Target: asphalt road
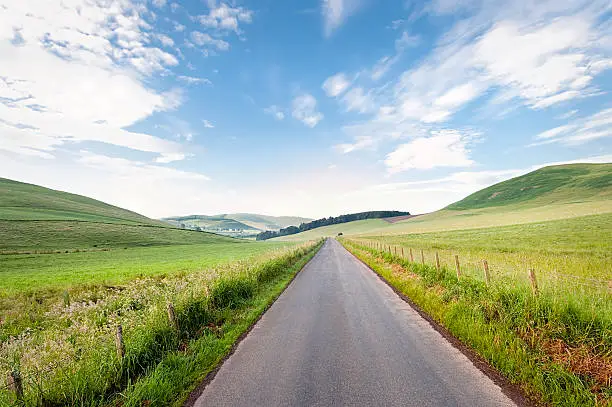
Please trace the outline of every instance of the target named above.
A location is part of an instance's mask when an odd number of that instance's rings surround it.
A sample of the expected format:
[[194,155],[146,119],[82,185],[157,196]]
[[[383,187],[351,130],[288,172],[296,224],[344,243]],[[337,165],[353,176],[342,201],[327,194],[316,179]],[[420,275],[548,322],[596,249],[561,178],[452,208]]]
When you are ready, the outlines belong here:
[[328,240],[322,248],[266,313],[223,365],[196,402],[196,406],[467,406],[511,406],[515,405],[492,380],[475,367],[470,360],[448,342],[371,271],[334,240]]

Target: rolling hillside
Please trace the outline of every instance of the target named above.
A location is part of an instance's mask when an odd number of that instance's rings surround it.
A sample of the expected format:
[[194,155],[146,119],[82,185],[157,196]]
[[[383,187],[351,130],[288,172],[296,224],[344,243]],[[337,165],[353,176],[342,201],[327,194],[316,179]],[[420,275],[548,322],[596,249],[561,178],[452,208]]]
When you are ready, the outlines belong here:
[[550,166],[532,172],[491,186],[475,193],[449,206],[445,209],[454,210],[462,210],[514,205],[536,205],[567,202],[582,202],[591,200],[612,199],[612,164],[569,164],[571,165]]
[[570,164],[546,167],[527,174],[491,186],[476,192],[465,198],[438,211],[391,224],[383,221],[360,221],[324,227],[293,235],[272,240],[292,241],[306,240],[324,236],[334,236],[341,232],[345,235],[394,235],[410,233],[420,233],[479,228],[574,218],[582,216],[612,213],[612,164]]
[[150,219],[142,215],[87,197],[2,178],[0,178],[0,220],[70,220],[141,224],[162,226],[161,222]]
[[124,209],[82,196],[6,179],[0,179],[0,252],[47,251],[98,250],[108,248],[121,248],[165,245],[238,242],[236,240],[212,234],[176,229],[167,224]]

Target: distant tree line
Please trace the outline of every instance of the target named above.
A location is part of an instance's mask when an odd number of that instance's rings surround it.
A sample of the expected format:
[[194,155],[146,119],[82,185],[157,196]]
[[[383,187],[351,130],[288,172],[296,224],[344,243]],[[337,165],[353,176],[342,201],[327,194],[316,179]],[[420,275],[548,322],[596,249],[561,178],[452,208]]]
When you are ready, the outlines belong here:
[[265,231],[260,233],[256,236],[256,240],[265,240],[277,237],[295,234],[320,227],[325,226],[350,222],[358,220],[373,219],[410,215],[410,212],[396,211],[369,211],[358,213],[341,215],[336,217],[323,218],[306,223],[301,223],[300,226],[291,226],[281,229],[278,231]]

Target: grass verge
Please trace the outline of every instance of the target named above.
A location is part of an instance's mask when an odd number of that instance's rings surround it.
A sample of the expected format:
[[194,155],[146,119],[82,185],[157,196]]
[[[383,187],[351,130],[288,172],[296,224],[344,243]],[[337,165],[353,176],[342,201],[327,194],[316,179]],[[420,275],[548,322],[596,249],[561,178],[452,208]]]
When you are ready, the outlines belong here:
[[[24,380],[24,400],[19,404],[53,406],[152,405],[163,406],[180,403],[199,380],[216,365],[229,350],[234,342],[257,318],[320,246],[320,242],[279,250],[248,262],[239,262],[206,271],[167,277],[154,277],[135,280],[123,287],[107,287],[96,290],[79,299],[66,298],[63,304],[47,311],[48,322],[43,328],[32,327],[15,336],[9,336],[0,343],[0,367],[5,373],[0,380],[0,405],[15,404],[12,393],[5,391],[7,372],[19,371]],[[115,351],[115,331],[118,324],[123,326],[125,356],[120,360]],[[166,307],[169,301],[174,305],[178,330],[170,323]]]
[[557,406],[609,406],[612,399],[612,328],[610,315],[586,313],[575,298],[556,298],[545,292],[536,297],[526,288],[504,280],[488,287],[483,282],[467,277],[458,281],[453,271],[443,266],[439,272],[435,267],[410,262],[403,258],[376,250],[349,240],[342,240],[343,245],[460,340],[476,352],[513,383],[518,384],[531,400]]

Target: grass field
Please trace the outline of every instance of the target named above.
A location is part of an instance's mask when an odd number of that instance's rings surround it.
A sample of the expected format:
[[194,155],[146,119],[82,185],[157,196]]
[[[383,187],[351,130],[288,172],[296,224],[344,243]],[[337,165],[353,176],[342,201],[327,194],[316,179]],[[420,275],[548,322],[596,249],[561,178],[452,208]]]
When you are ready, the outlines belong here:
[[[178,405],[198,381],[218,363],[233,343],[249,326],[320,246],[314,243],[269,250],[247,259],[188,272],[132,279],[119,286],[92,285],[49,298],[37,296],[12,296],[10,316],[3,312],[0,327],[0,370],[4,372],[18,372],[24,381],[24,405],[67,406],[141,405],[159,406]],[[123,328],[125,356],[119,359],[115,349],[115,331],[120,323]],[[6,376],[0,377],[0,405],[7,405],[13,396],[6,389]],[[174,305],[178,329],[170,322],[166,308],[169,301]],[[246,244],[245,247],[261,247],[257,244]]]
[[553,277],[564,275],[607,280],[612,278],[612,213],[558,220],[497,227],[399,235],[370,236],[366,239],[404,248],[407,256],[407,248],[413,248],[414,257],[420,261],[420,250],[423,249],[427,262],[433,264],[434,253],[438,251],[442,264],[454,267],[454,255],[458,253],[466,273],[475,273],[475,277],[482,277],[482,259],[487,259],[493,273],[497,274],[526,276],[526,271],[531,267],[544,277],[549,274]]
[[77,252],[54,254],[34,254],[4,255],[0,256],[0,300],[4,296],[26,291],[53,290],[64,289],[81,285],[120,284],[136,277],[193,272],[225,263],[242,260],[284,246],[284,244],[238,242],[180,245],[123,249],[115,249],[107,251]]

